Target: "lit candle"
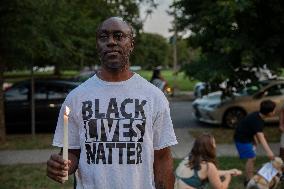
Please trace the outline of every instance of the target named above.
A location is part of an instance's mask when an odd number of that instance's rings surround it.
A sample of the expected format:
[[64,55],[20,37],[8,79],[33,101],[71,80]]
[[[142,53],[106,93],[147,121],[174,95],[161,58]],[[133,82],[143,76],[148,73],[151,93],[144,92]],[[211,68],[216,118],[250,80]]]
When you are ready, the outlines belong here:
[[[65,107],[64,118],[64,129],[63,144],[63,159],[68,161],[68,145],[69,147],[68,142],[68,116],[70,112],[70,108],[69,110],[68,106]],[[62,179],[67,180],[68,180],[68,173],[67,171],[67,176]]]

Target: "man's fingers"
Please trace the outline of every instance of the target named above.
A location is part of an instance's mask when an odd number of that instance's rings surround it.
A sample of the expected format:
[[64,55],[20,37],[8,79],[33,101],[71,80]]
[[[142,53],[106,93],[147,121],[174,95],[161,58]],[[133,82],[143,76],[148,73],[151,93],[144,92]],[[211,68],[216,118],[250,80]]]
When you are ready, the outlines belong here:
[[63,181],[62,177],[55,176],[50,174],[47,174],[48,177],[55,181],[60,183],[64,183],[64,179]]
[[63,157],[57,154],[52,154],[54,155],[51,155],[49,160],[47,162],[47,169],[46,167],[47,176],[52,179],[60,183],[64,183],[63,177],[67,176],[68,174],[68,165],[69,161],[66,161],[61,158]]

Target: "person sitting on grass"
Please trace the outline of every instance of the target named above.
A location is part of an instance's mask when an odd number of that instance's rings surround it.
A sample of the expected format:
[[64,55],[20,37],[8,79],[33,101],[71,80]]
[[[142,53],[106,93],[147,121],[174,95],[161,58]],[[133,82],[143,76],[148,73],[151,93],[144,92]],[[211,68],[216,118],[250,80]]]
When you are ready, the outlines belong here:
[[237,176],[242,174],[241,170],[236,169],[224,170],[218,170],[217,166],[216,151],[216,144],[213,135],[205,133],[197,137],[195,141],[192,149],[189,155],[186,159],[182,161],[176,170],[176,176],[175,189],[200,189],[205,187],[208,183],[215,189],[227,189],[231,180],[231,176]]

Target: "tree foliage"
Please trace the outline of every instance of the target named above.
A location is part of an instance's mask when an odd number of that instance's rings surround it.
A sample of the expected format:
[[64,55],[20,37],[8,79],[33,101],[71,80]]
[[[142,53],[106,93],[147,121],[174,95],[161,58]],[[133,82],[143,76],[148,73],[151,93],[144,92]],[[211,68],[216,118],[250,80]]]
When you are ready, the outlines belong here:
[[169,45],[166,39],[162,36],[157,34],[145,33],[141,33],[137,38],[135,42],[135,48],[134,53],[132,59],[132,64],[135,65],[139,65],[143,68],[147,69],[151,69],[160,65],[164,66],[168,66],[168,61],[167,56],[169,52]]
[[225,78],[233,79],[240,78],[246,79],[247,75],[242,74],[242,72],[236,73],[234,70],[241,67],[262,67],[265,63],[271,69],[278,73],[280,68],[284,66],[282,49],[284,44],[284,2],[280,0],[273,0],[269,1],[261,0],[254,0],[250,1],[240,0],[236,1],[222,0],[213,1],[207,0],[200,1],[198,0],[178,0],[174,5],[178,11],[177,16],[178,28],[180,31],[185,30],[189,30],[193,33],[188,39],[190,46],[194,48],[200,48],[201,52],[200,57],[196,58],[193,63],[184,67],[189,75],[197,79],[204,80],[222,81]]
[[[0,3],[0,51],[0,85],[2,86],[4,70],[11,69],[31,68],[34,66],[54,65],[59,70],[64,67],[73,68],[86,65],[93,65],[98,63],[98,59],[96,51],[96,29],[103,20],[111,16],[120,16],[132,23],[136,31],[141,31],[142,23],[139,17],[139,3],[147,3],[151,6],[155,5],[154,0],[58,0],[54,1],[50,0],[2,0]],[[4,121],[3,114],[3,106],[0,102],[0,119]],[[0,134],[3,133],[3,124],[1,121],[0,126]],[[3,92],[1,87],[0,92],[0,99],[3,100]]]

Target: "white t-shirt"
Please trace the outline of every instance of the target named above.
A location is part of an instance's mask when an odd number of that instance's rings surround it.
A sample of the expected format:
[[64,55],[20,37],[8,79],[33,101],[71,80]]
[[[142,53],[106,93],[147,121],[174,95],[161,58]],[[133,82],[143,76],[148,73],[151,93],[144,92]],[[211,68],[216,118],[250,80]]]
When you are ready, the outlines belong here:
[[96,75],[89,79],[71,92],[65,100],[61,108],[55,133],[53,143],[54,146],[63,147],[63,117],[66,105],[70,108],[68,128],[69,144],[69,149],[81,149],[77,178],[77,189],[155,189],[153,170],[154,151],[173,145],[177,144],[170,115],[169,104],[165,96],[161,91],[139,75],[135,73],[129,80],[118,82],[107,82],[99,79]]

